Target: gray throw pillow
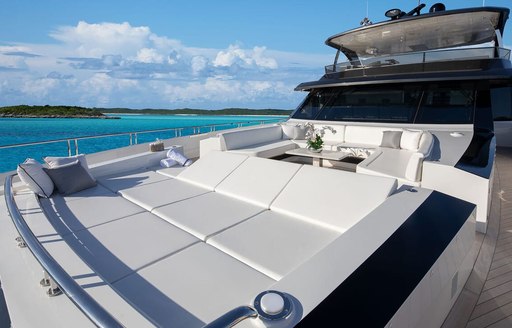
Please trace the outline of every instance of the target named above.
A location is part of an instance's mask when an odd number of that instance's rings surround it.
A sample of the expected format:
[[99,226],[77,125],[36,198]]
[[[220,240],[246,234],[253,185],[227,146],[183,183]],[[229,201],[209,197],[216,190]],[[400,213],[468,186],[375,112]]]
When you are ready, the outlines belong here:
[[87,161],[84,154],[80,154],[78,155],[66,157],[56,157],[48,156],[43,158],[43,160],[47,163],[49,167],[55,167],[64,165],[72,163],[76,161],[77,160],[79,160],[83,167],[87,169],[89,168],[88,165]]
[[52,168],[43,168],[43,169],[51,179],[59,192],[63,194],[70,194],[89,188],[96,186],[96,182],[77,159],[75,162],[68,164]]
[[383,131],[383,136],[382,141],[380,146],[382,147],[399,149],[400,147],[400,142],[402,134],[402,131]]

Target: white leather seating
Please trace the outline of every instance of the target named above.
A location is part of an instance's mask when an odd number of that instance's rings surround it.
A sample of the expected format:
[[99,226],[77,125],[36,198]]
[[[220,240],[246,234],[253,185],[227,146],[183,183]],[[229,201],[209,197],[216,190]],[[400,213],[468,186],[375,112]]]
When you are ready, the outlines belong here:
[[414,151],[403,149],[396,149],[381,147],[377,148],[367,159],[357,165],[356,172],[361,173],[383,176],[394,177],[398,179],[401,184],[406,184],[418,186],[420,185],[423,160],[430,154],[434,143],[432,133],[424,131],[420,139],[418,151]]
[[296,144],[286,138],[283,141],[283,133],[280,125],[276,125],[274,126],[267,126],[248,129],[240,131],[226,132],[219,135],[221,147],[221,150],[226,151],[253,156],[268,158],[281,155],[288,150],[297,148]]

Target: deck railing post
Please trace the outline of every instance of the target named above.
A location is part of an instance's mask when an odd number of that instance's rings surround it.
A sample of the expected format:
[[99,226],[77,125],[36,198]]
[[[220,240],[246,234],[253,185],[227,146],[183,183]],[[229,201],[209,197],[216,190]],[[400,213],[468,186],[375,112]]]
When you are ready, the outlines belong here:
[[68,139],[67,140],[68,156],[71,156],[71,141],[72,140]]
[[79,153],[78,143],[78,139],[74,139],[75,151],[75,155],[78,155]]

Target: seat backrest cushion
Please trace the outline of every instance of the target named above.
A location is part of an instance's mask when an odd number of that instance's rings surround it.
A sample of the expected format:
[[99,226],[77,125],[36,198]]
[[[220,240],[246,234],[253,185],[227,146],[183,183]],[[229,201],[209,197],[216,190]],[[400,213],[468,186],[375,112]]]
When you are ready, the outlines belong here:
[[281,125],[277,125],[275,126],[268,126],[236,131],[222,133],[219,135],[221,143],[222,150],[231,150],[244,148],[248,146],[253,145],[265,143],[269,143],[275,141],[280,141],[283,135]]
[[363,126],[346,126],[345,131],[344,142],[349,143],[368,144],[378,146],[381,144],[383,136],[383,131],[402,131],[398,128]]

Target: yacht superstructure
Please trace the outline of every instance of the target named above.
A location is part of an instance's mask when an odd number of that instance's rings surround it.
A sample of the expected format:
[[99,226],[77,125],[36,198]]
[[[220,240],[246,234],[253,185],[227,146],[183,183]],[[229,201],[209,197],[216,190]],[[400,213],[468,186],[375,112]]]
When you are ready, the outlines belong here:
[[[22,327],[44,322],[46,326],[161,327],[313,327],[337,324],[370,327],[440,327],[462,291],[478,257],[474,248],[488,228],[496,144],[493,120],[512,118],[512,73],[509,50],[503,49],[501,39],[509,9],[488,7],[448,11],[436,3],[427,14],[420,14],[424,4],[407,13],[395,9],[386,13],[390,20],[332,36],[325,43],[338,50],[333,65],[327,66],[321,80],[301,84],[296,88],[309,93],[287,122],[164,140],[166,150],[175,145],[183,146],[183,156],[194,159],[192,166],[159,167],[167,152],[147,152],[147,144],[85,156],[79,156],[50,160],[45,170],[60,192],[38,195],[15,176],[6,177],[0,209],[0,276],[13,326]],[[315,152],[305,133],[319,133],[324,148]],[[52,296],[63,292],[65,296],[46,297],[39,286],[39,277]],[[338,63],[341,52],[349,62]],[[11,241],[18,236],[19,248]]]

